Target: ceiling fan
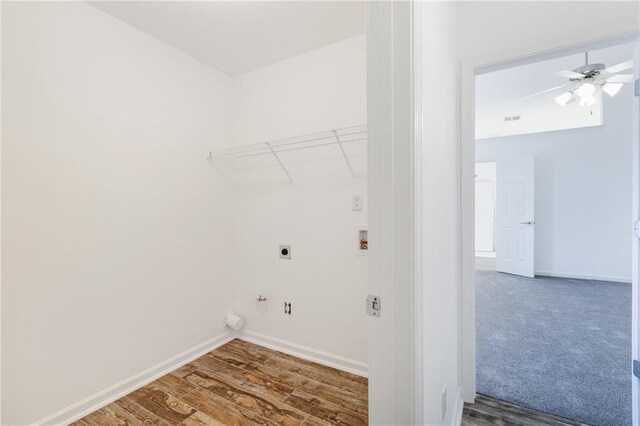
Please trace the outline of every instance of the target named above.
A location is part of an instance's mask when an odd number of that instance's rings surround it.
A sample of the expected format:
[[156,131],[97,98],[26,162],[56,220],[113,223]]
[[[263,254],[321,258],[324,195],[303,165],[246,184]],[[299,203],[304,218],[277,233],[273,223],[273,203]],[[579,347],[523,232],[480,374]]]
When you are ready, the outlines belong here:
[[562,107],[579,99],[580,106],[588,106],[593,105],[596,101],[595,94],[598,89],[612,97],[620,91],[624,83],[633,83],[633,74],[616,74],[622,71],[628,70],[633,67],[633,60],[629,60],[619,64],[607,68],[605,64],[599,63],[589,63],[588,56],[588,52],[585,52],[585,65],[577,68],[571,71],[567,70],[557,71],[556,75],[569,79],[569,83],[567,83],[526,96],[520,99],[525,99],[561,89],[569,89],[553,99]]

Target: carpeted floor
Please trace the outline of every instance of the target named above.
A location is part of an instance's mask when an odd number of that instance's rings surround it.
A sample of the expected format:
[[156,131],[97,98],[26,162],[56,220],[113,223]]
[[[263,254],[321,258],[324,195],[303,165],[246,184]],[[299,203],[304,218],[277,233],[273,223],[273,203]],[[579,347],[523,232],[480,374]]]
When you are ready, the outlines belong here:
[[498,399],[597,426],[631,426],[631,288],[629,284],[543,277],[532,279],[490,271],[476,271],[477,325],[477,392]]

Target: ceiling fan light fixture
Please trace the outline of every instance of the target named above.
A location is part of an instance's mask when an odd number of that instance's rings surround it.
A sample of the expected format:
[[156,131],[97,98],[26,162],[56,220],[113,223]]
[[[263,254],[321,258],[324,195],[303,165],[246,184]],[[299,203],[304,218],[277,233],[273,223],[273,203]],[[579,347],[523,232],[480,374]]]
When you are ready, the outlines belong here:
[[602,91],[606,93],[610,96],[613,97],[619,92],[623,85],[624,84],[618,83],[606,83],[601,87]]
[[571,92],[566,92],[554,98],[555,102],[559,105],[563,107],[568,104],[573,97],[575,95]]
[[584,107],[593,105],[596,101],[596,99],[594,96],[590,95],[589,96],[583,97],[581,99],[579,105]]
[[621,89],[624,83],[634,83],[634,74],[617,74],[621,71],[624,71],[633,68],[633,61],[630,60],[607,68],[605,64],[601,63],[589,63],[589,53],[585,51],[585,64],[571,71],[565,70],[555,72],[555,74],[569,80],[563,85],[561,85],[537,92],[519,99],[522,100],[541,95],[561,89],[569,90],[553,98],[558,105],[563,107],[570,103],[579,100],[579,105],[588,107],[596,103],[598,98],[601,98],[601,92],[605,92],[611,97],[615,96]]
[[589,83],[584,83],[576,90],[576,94],[579,96],[584,99],[585,98],[592,97],[595,92],[595,87],[593,84]]

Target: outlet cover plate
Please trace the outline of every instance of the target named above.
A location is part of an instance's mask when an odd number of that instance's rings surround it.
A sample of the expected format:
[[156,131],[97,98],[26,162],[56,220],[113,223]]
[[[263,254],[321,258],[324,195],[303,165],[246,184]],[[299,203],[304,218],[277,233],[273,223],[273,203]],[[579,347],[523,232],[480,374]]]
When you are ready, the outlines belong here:
[[291,246],[289,245],[280,245],[279,248],[279,255],[280,259],[292,260],[291,259]]
[[354,194],[352,197],[352,211],[362,211],[363,209],[363,195],[361,194]]

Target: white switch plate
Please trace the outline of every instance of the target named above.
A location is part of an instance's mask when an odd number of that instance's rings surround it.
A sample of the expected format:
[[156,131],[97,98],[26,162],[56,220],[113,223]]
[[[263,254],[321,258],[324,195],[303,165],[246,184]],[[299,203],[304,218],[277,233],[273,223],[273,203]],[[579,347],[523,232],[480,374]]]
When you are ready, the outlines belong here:
[[354,194],[352,198],[352,211],[362,211],[363,209],[363,198],[362,194]]

